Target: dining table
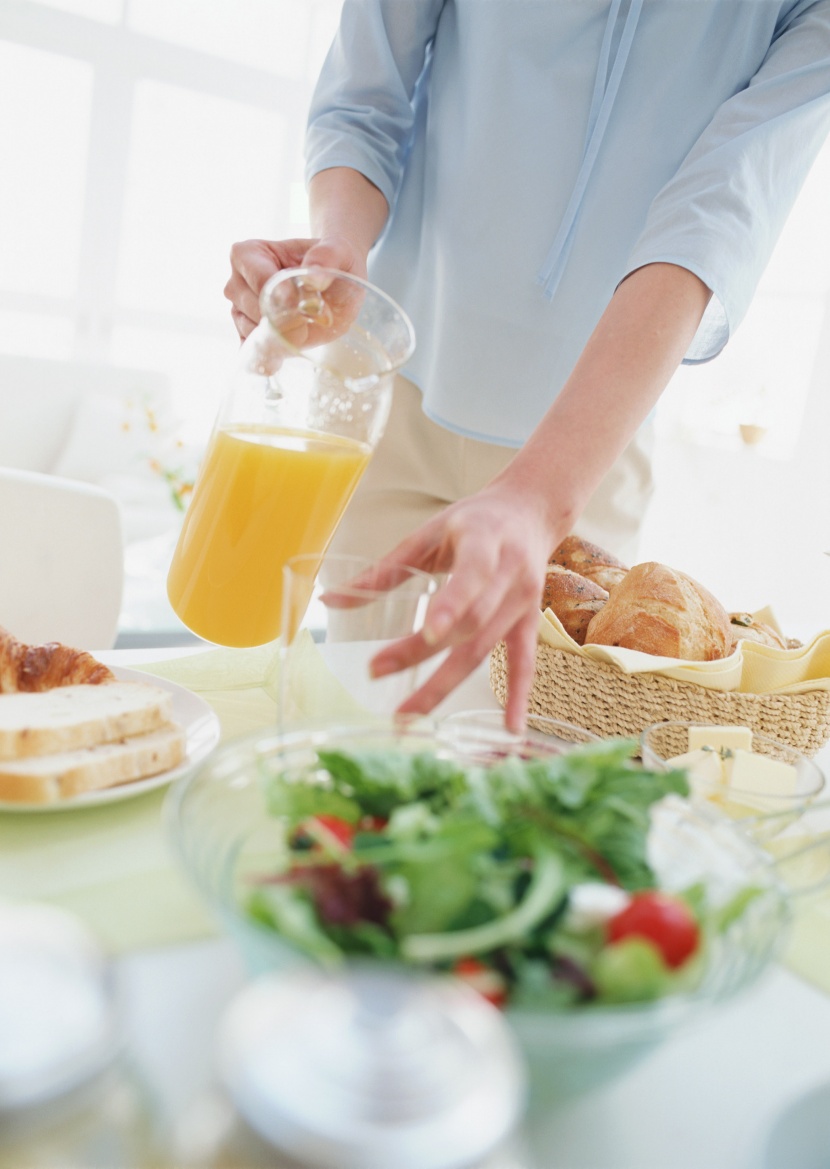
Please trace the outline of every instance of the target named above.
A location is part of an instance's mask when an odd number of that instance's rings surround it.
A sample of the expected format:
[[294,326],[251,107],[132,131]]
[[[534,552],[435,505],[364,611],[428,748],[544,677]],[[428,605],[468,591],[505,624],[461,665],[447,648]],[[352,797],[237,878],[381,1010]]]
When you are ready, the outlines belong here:
[[[118,993],[123,1041],[116,1063],[103,1072],[88,1103],[83,1162],[70,1138],[48,1138],[55,1105],[19,1131],[12,1159],[4,1159],[3,1118],[0,1114],[0,1169],[252,1169],[290,1165],[246,1128],[221,1083],[216,1068],[216,1036],[228,1008],[253,977],[236,945],[211,914],[178,862],[164,805],[169,789],[161,785],[135,796],[80,808],[30,812],[0,811],[0,901],[56,905],[83,923],[109,958]],[[731,1000],[701,1014],[612,1081],[556,1104],[531,1105],[514,1137],[486,1163],[493,1169],[783,1169],[771,1159],[770,1134],[798,1101],[830,1082],[830,891],[821,889],[802,898],[778,957],[754,985]],[[275,647],[233,652],[202,645],[105,651],[95,655],[112,667],[162,679],[198,697],[216,714],[218,738],[276,727]],[[472,710],[498,710],[484,662],[440,707],[436,715]],[[830,1122],[825,1160],[813,1163],[795,1149],[787,1169],[830,1167]],[[54,1133],[78,1132],[59,1115]],[[817,756],[818,765],[830,769],[830,748]]]

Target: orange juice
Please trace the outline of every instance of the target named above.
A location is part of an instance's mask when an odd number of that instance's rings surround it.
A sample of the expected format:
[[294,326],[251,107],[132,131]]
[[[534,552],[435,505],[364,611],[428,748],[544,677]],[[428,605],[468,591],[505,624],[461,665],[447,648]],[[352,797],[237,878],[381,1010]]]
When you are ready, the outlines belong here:
[[292,555],[323,553],[368,462],[371,449],[365,444],[338,436],[257,425],[220,428],[214,434],[206,452],[168,576],[168,595],[173,608],[187,627],[201,637],[221,645],[242,647],[267,643],[279,636],[282,593],[282,568]]

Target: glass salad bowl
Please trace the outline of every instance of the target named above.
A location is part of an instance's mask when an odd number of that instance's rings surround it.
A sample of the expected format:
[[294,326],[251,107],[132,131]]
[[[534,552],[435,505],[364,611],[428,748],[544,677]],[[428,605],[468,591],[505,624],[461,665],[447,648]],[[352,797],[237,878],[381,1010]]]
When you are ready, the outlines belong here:
[[[789,916],[789,900],[772,858],[717,809],[687,802],[683,778],[645,770],[630,758],[637,744],[620,740],[572,745],[532,731],[520,736],[476,718],[455,717],[443,723],[426,720],[321,726],[241,737],[218,748],[206,763],[176,783],[168,794],[164,814],[181,863],[216,917],[239,945],[253,975],[304,964],[395,965],[467,976],[485,961],[479,988],[504,1009],[530,1067],[532,1092],[550,1103],[615,1077],[681,1025],[751,985],[775,955]],[[608,922],[600,918],[575,925],[576,886],[638,889],[650,881],[684,908],[696,904],[700,926],[696,953],[680,968],[654,977],[652,946],[642,974],[643,940],[627,938],[628,948],[600,944],[615,960],[580,969],[580,949],[596,945]],[[322,932],[323,899],[353,893],[363,878],[373,887],[360,893],[361,905],[396,904],[394,922],[409,922],[392,946],[376,912],[359,910],[360,926],[343,944],[345,917],[330,917],[340,924]],[[517,899],[494,910],[505,897],[502,865],[525,833],[530,843],[511,871]],[[539,954],[540,939],[562,928],[572,949]],[[556,782],[561,817],[551,820],[540,793]],[[426,757],[436,775],[404,799]],[[350,792],[369,793],[359,820],[349,813]],[[538,976],[554,960],[560,981],[554,990]],[[461,792],[453,814],[437,811],[449,791]],[[381,873],[384,885],[371,884],[367,870]],[[349,888],[328,879],[346,872]],[[371,762],[356,776],[355,759]],[[504,969],[515,981],[504,991]],[[388,784],[398,785],[390,805]],[[416,871],[406,858],[421,857]],[[479,912],[486,893],[489,913]]]

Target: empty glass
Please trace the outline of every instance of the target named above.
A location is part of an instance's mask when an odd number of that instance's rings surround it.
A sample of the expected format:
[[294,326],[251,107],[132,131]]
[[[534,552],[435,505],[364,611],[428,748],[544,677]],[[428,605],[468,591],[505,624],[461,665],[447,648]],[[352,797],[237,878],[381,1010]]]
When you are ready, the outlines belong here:
[[283,602],[283,641],[280,714],[282,725],[324,717],[342,718],[391,715],[420,684],[421,668],[415,666],[386,677],[372,678],[369,667],[370,659],[389,642],[421,634],[431,597],[439,590],[439,578],[416,569],[400,565],[392,587],[378,588],[372,585],[373,562],[358,556],[332,554],[290,558],[284,569]]

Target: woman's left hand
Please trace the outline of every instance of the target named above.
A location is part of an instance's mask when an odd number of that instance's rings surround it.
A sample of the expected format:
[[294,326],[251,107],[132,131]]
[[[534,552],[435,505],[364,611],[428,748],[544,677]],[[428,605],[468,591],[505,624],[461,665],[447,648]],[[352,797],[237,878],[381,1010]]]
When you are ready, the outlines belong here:
[[551,550],[564,535],[551,534],[546,516],[531,494],[496,481],[473,496],[453,504],[397,546],[373,568],[373,583],[379,587],[393,580],[395,565],[407,564],[428,572],[452,574],[431,601],[423,631],[386,647],[371,660],[372,676],[379,677],[409,668],[447,649],[449,653],[431,676],[400,708],[401,713],[427,714],[476,668],[499,641],[504,640],[508,657],[508,696],[506,712],[507,727],[518,731],[525,725],[528,697],[533,678],[538,625],[545,569]]

